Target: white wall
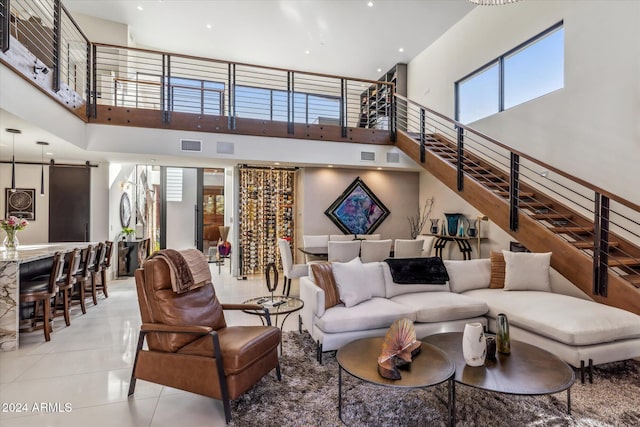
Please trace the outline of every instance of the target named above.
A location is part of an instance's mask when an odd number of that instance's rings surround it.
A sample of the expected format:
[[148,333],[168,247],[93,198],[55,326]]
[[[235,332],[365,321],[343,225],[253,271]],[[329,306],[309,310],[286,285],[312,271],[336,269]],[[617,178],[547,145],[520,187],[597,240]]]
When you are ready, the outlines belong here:
[[640,159],[640,49],[640,1],[525,1],[501,7],[477,7],[431,46],[408,64],[408,97],[453,118],[454,112],[454,82],[488,62],[558,22],[564,19],[565,41],[565,88],[477,122],[470,125],[519,150],[636,203],[640,203],[640,185],[630,185]]
[[73,17],[87,37],[91,42],[98,43],[113,44],[123,46],[129,46],[129,34],[128,25],[106,20],[91,16],[78,13],[73,13]]

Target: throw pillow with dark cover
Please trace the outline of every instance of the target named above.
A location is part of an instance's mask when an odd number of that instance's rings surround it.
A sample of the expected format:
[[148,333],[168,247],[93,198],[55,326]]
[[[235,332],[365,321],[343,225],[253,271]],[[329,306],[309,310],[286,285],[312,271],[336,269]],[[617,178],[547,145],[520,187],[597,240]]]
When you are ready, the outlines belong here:
[[389,266],[394,283],[399,284],[446,284],[449,279],[446,268],[440,257],[420,257],[418,258],[388,258],[385,261]]

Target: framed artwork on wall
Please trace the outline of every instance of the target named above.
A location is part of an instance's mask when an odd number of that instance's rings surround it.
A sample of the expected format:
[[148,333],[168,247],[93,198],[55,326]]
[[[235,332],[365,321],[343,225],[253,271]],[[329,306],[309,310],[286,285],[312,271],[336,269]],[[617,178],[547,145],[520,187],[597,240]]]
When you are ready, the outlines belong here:
[[17,188],[15,192],[12,192],[10,188],[5,188],[5,218],[9,216],[14,216],[31,221],[35,220],[35,189],[31,189]]
[[387,208],[358,176],[335,201],[331,205],[324,213],[346,234],[370,234],[389,216],[390,212]]

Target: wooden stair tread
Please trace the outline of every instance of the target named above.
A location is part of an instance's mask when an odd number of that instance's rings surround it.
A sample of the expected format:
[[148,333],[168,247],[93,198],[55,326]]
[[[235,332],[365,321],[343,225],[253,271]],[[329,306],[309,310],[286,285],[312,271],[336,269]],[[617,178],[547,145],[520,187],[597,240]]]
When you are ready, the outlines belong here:
[[[581,249],[593,249],[594,247],[594,243],[589,241],[575,241],[577,242],[572,242],[572,243],[576,248]],[[611,248],[615,248],[619,247],[619,242],[613,241],[612,241],[607,244]]]
[[497,182],[507,182],[507,179],[503,177],[494,175],[484,174],[479,173],[475,172],[477,173],[470,173],[469,175],[474,178],[477,179],[481,179],[486,181]]
[[491,172],[491,168],[487,167],[479,166],[466,166],[465,169],[467,170],[474,171],[481,174],[486,174],[490,172]]
[[559,234],[567,233],[568,234],[588,234],[593,232],[593,226],[586,227],[572,226],[562,226],[558,227],[552,227],[548,229],[553,232]]
[[497,182],[491,181],[488,182],[484,184],[488,185],[486,186],[493,187],[508,188],[510,184],[506,182],[502,182],[496,181]]
[[621,258],[614,258],[610,257],[608,260],[608,264],[610,267],[623,266],[640,266],[640,258],[627,257]]
[[[519,195],[520,198],[533,198],[535,194],[532,192],[520,192]],[[497,194],[503,197],[509,197],[509,192],[507,191],[496,191],[496,195]]]
[[529,215],[534,219],[541,220],[550,219],[548,220],[566,219],[570,219],[573,217],[569,214],[549,213],[536,213]]
[[534,208],[550,208],[554,205],[550,203],[539,202],[541,201],[532,200],[532,201],[520,201],[521,207]]

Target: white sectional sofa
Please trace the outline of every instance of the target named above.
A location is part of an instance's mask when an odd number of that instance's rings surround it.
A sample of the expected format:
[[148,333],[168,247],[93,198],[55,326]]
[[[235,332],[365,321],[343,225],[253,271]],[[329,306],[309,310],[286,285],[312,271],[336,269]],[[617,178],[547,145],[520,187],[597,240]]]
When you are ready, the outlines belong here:
[[322,352],[336,350],[345,344],[357,339],[384,335],[392,323],[399,318],[408,318],[414,322],[416,333],[420,337],[443,332],[461,331],[468,322],[480,322],[486,326],[488,305],[482,300],[451,292],[448,284],[437,285],[427,284],[398,285],[394,283],[387,262],[361,263],[362,269],[352,280],[370,291],[369,298],[354,305],[341,303],[325,310],[325,292],[315,284],[312,275],[300,279],[300,292],[304,305],[300,315],[303,324],[317,343],[317,359],[321,362]]
[[[335,350],[346,343],[359,338],[384,335],[394,320],[404,317],[414,321],[418,338],[441,332],[462,331],[467,322],[480,322],[495,332],[495,318],[500,313],[507,314],[512,339],[524,341],[550,351],[574,367],[581,367],[584,382],[584,364],[592,365],[640,357],[640,316],[586,299],[559,293],[558,275],[550,274],[549,282],[543,286],[536,284],[529,289],[525,285],[521,290],[489,289],[492,262],[488,259],[467,261],[444,261],[450,280],[446,285],[399,285],[394,283],[387,264],[383,262],[362,264],[365,273],[353,279],[360,286],[371,289],[371,297],[349,307],[342,303],[325,309],[325,292],[314,283],[313,277],[302,277],[300,284],[301,297],[305,304],[301,314],[301,320],[317,344],[317,357],[321,363],[323,351]],[[536,280],[536,275],[520,271],[521,281]]]

